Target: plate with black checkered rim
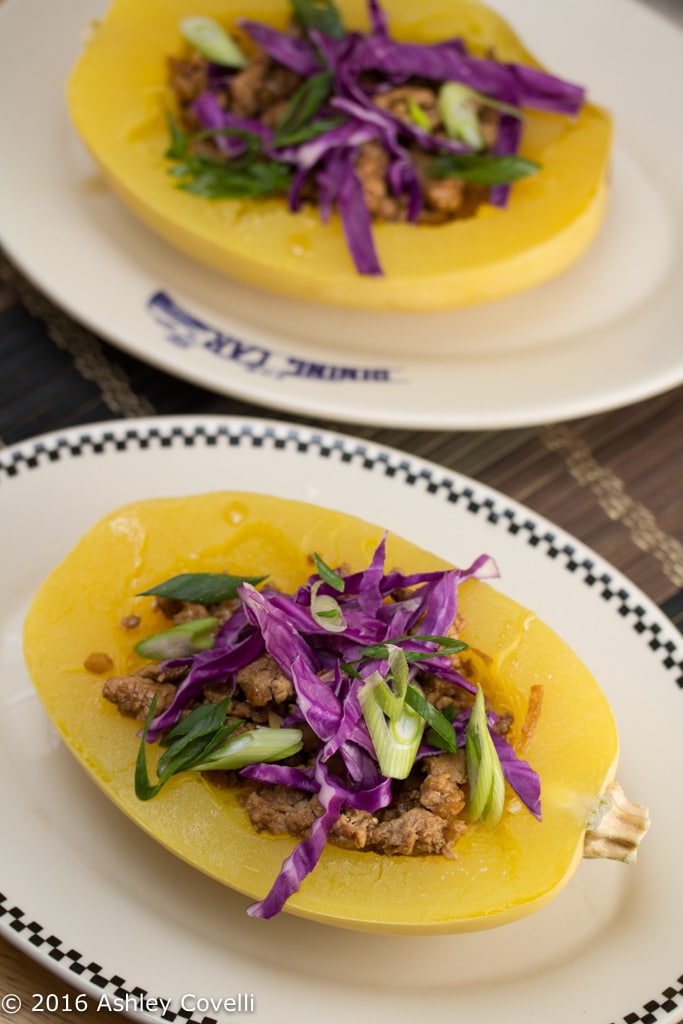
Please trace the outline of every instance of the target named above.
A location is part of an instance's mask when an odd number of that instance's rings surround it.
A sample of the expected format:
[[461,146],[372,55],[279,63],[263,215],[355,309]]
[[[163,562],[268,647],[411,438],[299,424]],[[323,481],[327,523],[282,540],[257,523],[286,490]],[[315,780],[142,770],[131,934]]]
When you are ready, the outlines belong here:
[[[0,850],[0,934],[85,993],[101,1009],[119,1010],[140,1021],[225,1022],[240,1014],[271,1021],[290,1014],[301,1022],[340,1024],[354,1018],[400,1024],[422,1015],[488,1024],[552,1020],[556,1024],[642,1024],[683,1020],[683,883],[680,875],[683,683],[683,651],[677,630],[635,586],[578,541],[510,499],[448,469],[355,438],[283,423],[219,417],[182,417],[112,422],[45,436],[0,452],[0,532],[5,541],[0,621],[0,800],[3,828]],[[636,866],[584,861],[569,885],[547,908],[507,927],[467,935],[409,938],[349,933],[284,915],[266,923],[246,916],[247,899],[206,878],[163,849],[114,808],[78,767],[45,718],[24,667],[21,643],[22,617],[39,582],[96,519],[127,500],[229,488],[268,492],[361,514],[461,564],[486,550],[499,562],[502,588],[540,614],[572,644],[600,681],[613,706],[623,744],[619,778],[631,797],[649,805],[653,821]]]

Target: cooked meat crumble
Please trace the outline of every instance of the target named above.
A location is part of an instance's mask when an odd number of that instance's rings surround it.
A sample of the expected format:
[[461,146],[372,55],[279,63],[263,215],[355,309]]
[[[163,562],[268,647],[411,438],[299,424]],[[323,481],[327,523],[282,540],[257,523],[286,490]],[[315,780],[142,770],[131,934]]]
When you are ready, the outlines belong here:
[[[467,825],[460,815],[465,805],[465,795],[461,785],[465,783],[464,754],[455,755],[445,754],[426,758],[424,765],[426,773],[422,781],[415,775],[407,782],[394,806],[373,814],[363,811],[344,809],[330,832],[330,841],[347,849],[378,852],[390,855],[419,855],[436,854],[451,856],[453,844]],[[313,821],[323,812],[316,797],[288,787],[278,786],[260,786],[247,794],[243,801],[254,829],[275,834],[290,834],[296,838],[304,838],[309,834]]]
[[149,712],[153,699],[157,697],[156,712],[164,711],[171,703],[176,691],[176,686],[171,682],[161,681],[161,673],[158,665],[149,665],[141,668],[136,673],[121,677],[110,677],[105,684],[103,694],[106,699],[117,705],[122,714],[144,720]]
[[239,671],[236,676],[236,680],[250,704],[257,707],[263,707],[272,703],[281,705],[294,697],[294,688],[292,682],[284,676],[271,656],[266,654]]

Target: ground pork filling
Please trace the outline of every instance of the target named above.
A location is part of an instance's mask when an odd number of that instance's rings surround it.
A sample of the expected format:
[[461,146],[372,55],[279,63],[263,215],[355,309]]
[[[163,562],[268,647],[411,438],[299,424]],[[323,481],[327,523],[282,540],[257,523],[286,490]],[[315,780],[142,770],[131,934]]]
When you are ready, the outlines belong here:
[[[467,826],[465,816],[467,789],[464,751],[443,753],[418,759],[409,777],[396,786],[392,805],[375,813],[343,808],[329,835],[329,841],[347,849],[378,852],[389,855],[417,855],[436,854],[452,857],[454,845]],[[227,721],[239,723],[237,732],[265,725],[277,728],[294,708],[295,693],[292,681],[284,676],[271,656],[266,653],[222,683],[207,684],[193,705],[218,702],[231,694]],[[317,798],[294,788],[250,782],[235,772],[214,771],[204,775],[211,784],[239,788],[242,802],[256,831],[290,835],[301,840],[309,835],[313,821],[323,813]],[[144,722],[155,696],[157,714],[168,708],[188,668],[163,668],[159,663],[149,663],[130,675],[107,678],[102,695],[117,706],[121,713]],[[212,616],[224,624],[235,609],[234,601],[208,607],[156,597],[155,605],[174,625]],[[471,705],[469,693],[424,672],[420,681],[426,699],[440,710],[457,712]],[[318,740],[304,723],[302,752],[282,763],[298,767],[312,766]],[[468,665],[461,655],[451,656],[459,671],[467,675]],[[511,725],[511,716],[503,716],[495,728],[505,734]],[[457,636],[463,625],[458,616],[450,630],[451,635]],[[135,628],[122,620],[122,629]]]
[[[304,79],[259,50],[246,67],[217,81],[206,58],[195,52],[184,58],[169,58],[169,86],[175,100],[181,126],[191,136],[203,129],[194,111],[194,103],[210,89],[223,110],[276,129],[287,112],[292,96]],[[416,220],[420,224],[438,224],[473,216],[488,197],[489,187],[454,177],[441,179],[430,176],[429,167],[435,156],[412,144],[408,154],[418,173],[423,206]],[[395,196],[388,179],[390,155],[381,143],[371,140],[358,147],[355,169],[362,185],[364,200],[373,221],[405,222],[409,216],[409,201],[406,195]],[[437,90],[428,80],[413,78],[394,88],[368,74],[366,84],[373,92],[373,101],[377,107],[390,113],[400,122],[413,123],[416,109],[429,125],[429,133],[437,138],[447,135],[438,107]],[[486,150],[492,146],[498,134],[499,112],[484,103],[475,103],[481,139]],[[209,137],[193,142],[194,149],[219,161],[230,160]],[[310,179],[304,187],[301,199],[317,205],[316,183]]]

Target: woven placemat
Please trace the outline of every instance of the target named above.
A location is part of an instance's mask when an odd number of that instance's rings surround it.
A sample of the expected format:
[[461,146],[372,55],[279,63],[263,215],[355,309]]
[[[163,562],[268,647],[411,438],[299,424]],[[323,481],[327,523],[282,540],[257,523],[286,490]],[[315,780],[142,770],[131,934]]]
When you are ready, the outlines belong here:
[[[327,421],[317,425],[401,449],[473,477],[517,499],[577,537],[630,578],[681,626],[683,619],[683,389],[677,389],[625,408],[569,422],[522,429],[486,431],[421,431],[359,426]],[[112,418],[176,414],[208,414],[245,415],[311,423],[307,417],[296,417],[234,398],[215,394],[156,369],[102,341],[46,298],[5,258],[0,257],[0,440],[5,446],[46,431]]]

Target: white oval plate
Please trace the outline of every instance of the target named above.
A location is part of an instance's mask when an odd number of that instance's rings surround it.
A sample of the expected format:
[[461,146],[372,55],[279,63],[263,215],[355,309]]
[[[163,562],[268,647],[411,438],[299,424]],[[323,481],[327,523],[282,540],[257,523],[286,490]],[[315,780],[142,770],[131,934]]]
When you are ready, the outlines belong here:
[[3,69],[0,114],[6,140],[0,170],[0,238],[10,256],[54,301],[101,336],[147,362],[211,390],[300,414],[346,422],[421,428],[494,429],[566,419],[620,406],[671,388],[683,380],[680,325],[683,320],[683,133],[670,130],[678,121],[683,35],[673,24],[630,0],[499,0],[497,6],[550,68],[589,87],[591,96],[615,112],[616,143],[609,211],[603,230],[587,255],[564,275],[529,292],[478,308],[430,315],[371,314],[325,308],[262,293],[223,278],[191,261],[140,224],[105,188],[70,125],[64,99],[66,77],[79,52],[86,25],[106,7],[107,0],[71,0],[65,4],[45,4],[43,0],[7,0],[0,10],[0,65]]
[[[643,594],[579,542],[502,495],[437,466],[362,441],[284,424],[225,418],[178,418],[117,422],[46,436],[0,453],[0,535],[5,539],[0,614],[0,800],[4,824],[0,854],[0,933],[91,997],[99,1008],[124,1009],[138,1021],[160,1021],[159,1000],[168,1001],[164,1021],[229,1021],[237,1012],[236,1003],[217,1008],[207,1001],[242,1000],[241,1011],[268,1022],[291,1017],[305,1024],[346,1024],[350,1020],[413,1024],[428,1010],[430,1019],[497,1024],[502,1021],[605,1024],[680,1020],[683,1010],[683,883],[680,873],[683,681],[681,636]],[[653,821],[636,866],[586,861],[557,900],[531,917],[496,930],[461,936],[408,938],[351,933],[284,915],[265,923],[246,916],[246,900],[177,860],[124,817],[81,771],[46,719],[23,665],[21,634],[24,614],[36,586],[96,519],[127,500],[229,488],[266,491],[364,515],[462,564],[486,549],[500,564],[503,589],[538,612],[573,645],[602,683],[617,716],[623,748],[619,777],[631,798],[649,804]]]

